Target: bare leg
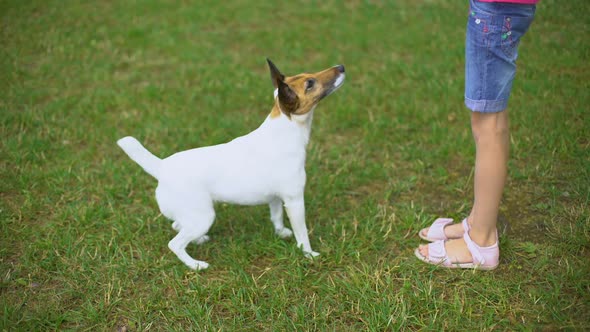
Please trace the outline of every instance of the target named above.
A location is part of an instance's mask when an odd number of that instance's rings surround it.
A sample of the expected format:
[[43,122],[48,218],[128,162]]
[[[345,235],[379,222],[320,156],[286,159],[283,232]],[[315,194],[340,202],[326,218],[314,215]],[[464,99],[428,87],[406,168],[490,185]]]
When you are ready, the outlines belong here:
[[509,129],[508,110],[502,112],[489,114],[473,112],[472,117],[472,125],[473,133],[476,144],[476,163],[474,189],[475,200],[471,216],[472,220],[470,236],[480,246],[491,246],[497,241],[496,234],[496,227],[500,203],[507,176],[507,165],[509,154]]
[[[496,233],[496,226],[500,202],[507,175],[507,164],[509,152],[509,133],[508,110],[497,113],[484,113],[472,112],[471,123],[473,135],[476,145],[476,154],[474,184],[474,204],[468,220],[471,226],[470,235],[476,244],[483,247],[490,246],[497,242]],[[446,251],[453,262],[468,262],[472,260],[471,256],[463,239],[450,240],[446,244]],[[428,246],[420,246],[421,255],[428,256]]]

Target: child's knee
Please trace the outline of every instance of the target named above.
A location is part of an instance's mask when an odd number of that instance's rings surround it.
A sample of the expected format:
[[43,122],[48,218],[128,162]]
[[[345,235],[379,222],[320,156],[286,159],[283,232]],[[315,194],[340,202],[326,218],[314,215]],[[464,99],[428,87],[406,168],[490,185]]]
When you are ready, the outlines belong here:
[[492,139],[501,138],[506,138],[509,133],[508,121],[506,111],[496,113],[482,113],[472,112],[471,122],[472,132],[476,142],[483,138],[488,138]]

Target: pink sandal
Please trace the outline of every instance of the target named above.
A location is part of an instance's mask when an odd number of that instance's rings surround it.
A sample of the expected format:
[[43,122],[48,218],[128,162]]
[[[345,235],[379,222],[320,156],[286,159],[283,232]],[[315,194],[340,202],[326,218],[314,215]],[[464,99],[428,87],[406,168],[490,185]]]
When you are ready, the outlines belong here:
[[475,269],[482,270],[493,270],[499,265],[499,251],[498,242],[491,246],[487,247],[480,247],[471,239],[468,232],[465,232],[463,237],[467,245],[467,247],[473,258],[473,262],[459,263],[452,263],[446,252],[444,239],[428,244],[428,257],[423,256],[420,252],[418,247],[415,251],[415,254],[417,258],[426,263],[434,265],[438,265],[442,267],[449,268]]
[[[427,241],[432,242],[443,240],[445,241],[450,239],[445,235],[444,230],[445,227],[453,222],[453,219],[445,218],[437,218],[433,223],[428,229],[427,233],[425,232],[426,228],[422,229],[419,233],[419,237]],[[462,222],[463,228],[466,234],[469,230],[469,226],[467,222],[467,217]]]

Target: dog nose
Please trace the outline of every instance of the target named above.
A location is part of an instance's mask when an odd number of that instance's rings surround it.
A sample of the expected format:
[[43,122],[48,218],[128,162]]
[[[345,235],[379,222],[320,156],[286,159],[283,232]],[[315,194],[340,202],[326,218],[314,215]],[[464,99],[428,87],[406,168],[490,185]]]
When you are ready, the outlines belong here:
[[345,73],[345,67],[342,65],[337,65],[336,67],[339,72],[341,73]]

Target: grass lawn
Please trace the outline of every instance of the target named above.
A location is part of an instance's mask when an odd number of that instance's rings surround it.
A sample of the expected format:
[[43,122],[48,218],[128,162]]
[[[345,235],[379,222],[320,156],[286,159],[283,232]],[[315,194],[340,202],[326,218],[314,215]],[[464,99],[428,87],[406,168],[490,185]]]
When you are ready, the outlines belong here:
[[[590,330],[590,26],[588,1],[541,0],[533,25],[521,44],[518,73],[510,102],[512,146],[508,181],[501,210],[501,265],[496,271],[444,270],[418,262],[412,252],[421,242],[416,233],[440,215],[462,219],[470,211],[474,151],[467,110],[463,104],[464,40],[468,1],[300,1],[296,2],[224,1],[0,1],[0,331],[84,330],[129,331],[194,331],[525,330]],[[207,271],[191,272],[166,246],[175,233],[158,211],[153,192],[157,184],[114,144],[119,137],[132,134],[161,158],[188,148],[225,142],[257,127],[271,110],[273,90],[264,58],[269,56],[286,75],[316,71],[341,62],[347,69],[347,81],[337,93],[323,101],[316,111],[307,161],[307,219],[312,247],[322,255],[314,260],[305,259],[292,241],[275,237],[266,206],[242,207],[219,204],[210,243],[189,247],[190,254],[211,264]]]

